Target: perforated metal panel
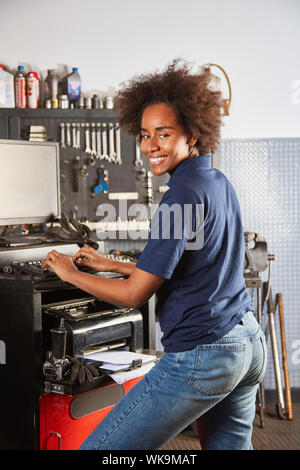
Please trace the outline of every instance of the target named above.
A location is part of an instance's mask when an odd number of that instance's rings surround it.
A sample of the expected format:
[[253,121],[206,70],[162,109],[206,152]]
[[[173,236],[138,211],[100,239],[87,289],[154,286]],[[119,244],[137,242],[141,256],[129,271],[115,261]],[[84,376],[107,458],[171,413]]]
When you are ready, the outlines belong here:
[[[268,139],[223,139],[218,153],[214,158],[214,166],[222,171],[229,179],[235,188],[240,202],[243,220],[244,230],[258,233],[267,241],[269,253],[273,253],[275,257],[272,268],[272,288],[274,296],[279,292],[283,294],[283,300],[286,338],[291,387],[300,387],[300,381],[300,234],[300,226],[299,222],[300,214],[300,193],[299,189],[300,173],[300,138],[272,138]],[[265,388],[275,388],[274,373],[271,348],[269,343],[269,358],[265,381]],[[281,355],[279,322],[276,314],[277,339]],[[265,311],[263,317],[263,323],[267,320]]]

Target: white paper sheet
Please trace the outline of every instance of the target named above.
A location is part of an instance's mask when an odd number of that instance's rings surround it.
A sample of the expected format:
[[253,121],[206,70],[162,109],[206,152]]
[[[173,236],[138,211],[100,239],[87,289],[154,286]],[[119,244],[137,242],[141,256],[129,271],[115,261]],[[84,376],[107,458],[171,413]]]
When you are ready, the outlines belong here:
[[116,372],[108,375],[116,382],[120,384],[121,384],[131,379],[144,376],[155,364],[153,361],[135,369],[130,370],[128,371],[120,372]]
[[149,362],[156,360],[156,356],[144,354],[136,353],[128,351],[120,350],[111,350],[109,351],[97,352],[89,354],[84,358],[96,361],[102,361],[103,365],[98,368],[102,369],[106,369],[115,371],[119,371],[131,365],[133,361],[141,359],[143,365]]

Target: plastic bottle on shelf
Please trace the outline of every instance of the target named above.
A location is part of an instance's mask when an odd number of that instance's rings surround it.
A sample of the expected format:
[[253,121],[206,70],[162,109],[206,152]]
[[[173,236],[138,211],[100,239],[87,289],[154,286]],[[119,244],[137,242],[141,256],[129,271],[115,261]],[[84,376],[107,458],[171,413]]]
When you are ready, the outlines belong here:
[[81,79],[77,67],[73,67],[72,72],[63,77],[62,84],[63,90],[63,94],[64,94],[68,95],[70,103],[77,104],[77,102],[81,93]]
[[26,75],[24,70],[24,66],[18,66],[18,69],[16,73],[14,78],[15,90],[15,107],[18,108],[26,108]]
[[14,108],[15,106],[14,83],[14,75],[11,73],[5,70],[5,68],[1,63],[0,66],[0,108],[9,107]]
[[27,75],[26,80],[26,91],[27,107],[30,108],[38,108],[39,104],[39,80],[38,73],[33,71],[29,71]]
[[44,107],[46,102],[51,102],[51,107],[53,108],[57,108],[58,106],[58,80],[56,75],[55,70],[49,68],[47,76],[44,82],[44,94],[43,98],[44,102]]

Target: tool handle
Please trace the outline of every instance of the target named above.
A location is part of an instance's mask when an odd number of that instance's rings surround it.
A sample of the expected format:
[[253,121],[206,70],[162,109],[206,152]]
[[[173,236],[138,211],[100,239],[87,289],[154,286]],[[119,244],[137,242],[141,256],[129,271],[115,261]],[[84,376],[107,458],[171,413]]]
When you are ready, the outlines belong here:
[[289,420],[293,419],[292,404],[289,373],[287,359],[286,340],[285,331],[284,318],[284,314],[282,298],[282,294],[278,293],[276,296],[276,303],[278,306],[279,317],[280,327],[281,338],[282,360],[282,364],[285,383],[286,407],[286,413]]
[[269,293],[267,300],[267,305],[268,313],[274,313],[274,308],[272,294],[272,289],[270,286]]
[[274,369],[276,386],[277,394],[277,398],[278,402],[276,403],[278,416],[282,419],[284,419],[284,408],[285,408],[283,391],[282,384],[281,371],[279,359],[279,355],[276,334],[275,322],[274,309],[272,295],[272,290],[270,286],[268,298],[267,299],[268,318],[270,333],[272,348]]

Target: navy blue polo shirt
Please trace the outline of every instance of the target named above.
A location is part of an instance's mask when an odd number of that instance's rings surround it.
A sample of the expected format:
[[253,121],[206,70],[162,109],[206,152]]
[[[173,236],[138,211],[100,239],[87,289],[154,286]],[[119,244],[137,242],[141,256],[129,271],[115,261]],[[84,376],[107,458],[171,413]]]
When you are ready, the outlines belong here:
[[244,235],[239,204],[234,188],[224,174],[211,166],[210,154],[187,159],[176,167],[168,183],[169,188],[163,196],[156,212],[152,218],[150,232],[147,244],[136,265],[140,269],[166,279],[157,292],[156,314],[163,334],[161,341],[166,352],[178,352],[191,349],[200,344],[210,343],[222,337],[238,323],[247,311],[251,310],[251,299],[245,287],[243,272],[245,249]]

